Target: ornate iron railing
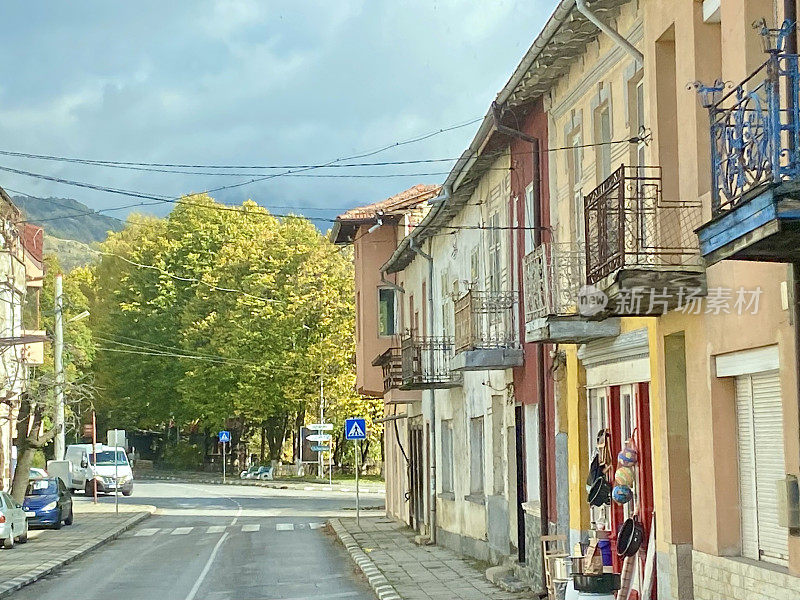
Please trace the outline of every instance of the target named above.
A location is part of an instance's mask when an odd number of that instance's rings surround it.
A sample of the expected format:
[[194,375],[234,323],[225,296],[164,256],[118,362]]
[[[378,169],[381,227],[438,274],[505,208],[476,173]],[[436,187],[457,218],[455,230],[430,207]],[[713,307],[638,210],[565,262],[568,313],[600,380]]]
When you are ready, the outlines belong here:
[[559,243],[547,243],[539,246],[524,257],[525,322],[542,317],[564,315],[575,313],[579,291],[585,283],[585,253],[582,247],[575,244]]
[[384,392],[399,388],[402,384],[402,362],[401,349],[398,347],[391,347],[374,359],[371,365],[382,368]]
[[455,340],[455,353],[478,348],[518,347],[517,322],[516,318],[519,293],[512,291],[497,292],[471,290],[454,301]]
[[[712,186],[712,216],[716,217],[750,198],[758,189],[787,180],[800,178],[800,77],[798,71],[798,56],[780,51],[784,43],[780,41],[767,60],[746,79],[725,94],[725,83],[718,82],[713,86],[696,85],[704,105],[708,108],[710,119]],[[783,26],[780,34],[785,37],[793,27]]]
[[584,198],[586,251],[586,282],[593,284],[623,267],[653,267],[698,265],[700,260],[697,240],[693,230],[700,225],[701,207],[699,202],[663,200],[661,193],[661,167],[623,165]]
[[449,338],[424,337],[413,335],[403,337],[401,344],[402,385],[407,388],[422,387],[446,387],[459,384],[461,376],[458,372],[451,371],[450,363],[453,352],[453,340]]

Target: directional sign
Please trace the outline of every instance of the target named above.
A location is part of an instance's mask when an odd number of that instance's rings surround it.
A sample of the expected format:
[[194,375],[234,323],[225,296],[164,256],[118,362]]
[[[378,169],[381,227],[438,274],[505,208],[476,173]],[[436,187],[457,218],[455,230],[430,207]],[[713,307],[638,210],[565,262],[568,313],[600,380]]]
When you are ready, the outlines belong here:
[[307,436],[306,439],[312,442],[326,442],[331,440],[332,436],[329,434],[313,434]]
[[223,431],[219,431],[218,438],[219,438],[219,442],[224,443],[230,443],[231,439],[231,435],[230,431],[221,430]]
[[330,450],[330,447],[326,445],[311,445],[311,450],[315,452],[326,452]]
[[329,431],[333,429],[333,423],[316,423],[314,424],[310,424],[306,425],[307,428],[312,430],[319,431]]
[[366,427],[364,418],[347,418],[345,425],[345,431],[346,439],[351,440],[360,440],[366,438]]

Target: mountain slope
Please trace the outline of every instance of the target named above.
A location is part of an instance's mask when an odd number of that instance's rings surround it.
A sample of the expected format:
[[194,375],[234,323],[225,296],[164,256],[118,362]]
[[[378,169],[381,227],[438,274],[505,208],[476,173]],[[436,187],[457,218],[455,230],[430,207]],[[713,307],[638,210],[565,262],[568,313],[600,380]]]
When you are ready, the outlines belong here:
[[13,196],[12,200],[26,215],[27,219],[36,224],[40,224],[50,236],[64,240],[73,240],[87,244],[104,241],[109,231],[120,231],[124,225],[122,221],[108,216],[91,212],[90,208],[74,199],[62,198],[37,198],[25,196]]

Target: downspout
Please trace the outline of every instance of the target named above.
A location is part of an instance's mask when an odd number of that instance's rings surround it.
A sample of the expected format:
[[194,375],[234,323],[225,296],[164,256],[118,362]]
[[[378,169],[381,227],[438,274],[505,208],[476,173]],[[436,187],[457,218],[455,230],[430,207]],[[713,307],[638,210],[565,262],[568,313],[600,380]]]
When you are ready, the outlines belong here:
[[[429,504],[431,529],[430,534],[431,543],[436,544],[436,420],[435,389],[429,388],[429,394],[431,409],[430,458],[430,495]],[[415,238],[411,235],[409,246],[412,251],[428,261],[429,272],[428,277],[428,331],[433,334],[433,318],[434,314],[433,295],[434,267],[433,257],[428,253],[424,252],[416,243]],[[435,370],[435,357],[432,347],[429,352],[429,368],[432,375]]]
[[615,30],[603,22],[596,14],[591,11],[587,5],[586,0],[576,0],[576,9],[583,15],[601,31],[611,38],[614,42],[626,51],[642,65],[644,62],[644,55],[626,39]]

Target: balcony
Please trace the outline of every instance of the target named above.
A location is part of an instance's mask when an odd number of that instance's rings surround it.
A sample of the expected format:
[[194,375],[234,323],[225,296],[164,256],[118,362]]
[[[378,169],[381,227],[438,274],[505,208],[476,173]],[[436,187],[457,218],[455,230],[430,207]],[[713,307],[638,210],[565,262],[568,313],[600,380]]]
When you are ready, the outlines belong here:
[[372,362],[373,367],[382,367],[384,393],[386,394],[392,390],[401,388],[403,382],[402,371],[402,358],[401,349],[397,347],[392,347],[376,357]]
[[463,383],[461,373],[451,370],[451,363],[453,352],[453,341],[449,338],[437,338],[412,335],[403,338],[401,345],[401,356],[402,384],[399,388],[404,390],[425,389],[443,389],[457,387]]
[[471,290],[454,301],[455,333],[455,355],[452,360],[451,369],[458,371],[464,371],[504,369],[522,365],[523,357],[517,333],[518,296],[517,292],[507,291],[484,291]]
[[524,257],[525,321],[525,342],[582,343],[601,338],[616,336],[620,331],[619,319],[614,318],[591,320],[579,313],[577,309],[579,294],[585,282],[585,251],[576,245],[561,243],[550,243],[540,245]]
[[661,169],[657,167],[632,167],[623,165],[588,195],[584,197],[586,244],[586,282],[602,293],[605,307],[594,316],[644,316],[661,314],[677,306],[686,294],[704,295],[706,290],[705,274],[694,230],[700,223],[701,207],[699,202],[664,200],[661,193]]
[[724,259],[788,262],[800,260],[800,111],[798,57],[781,51],[785,37],[792,28],[784,26],[779,33],[777,46],[766,62],[741,83],[726,93],[724,83],[709,87],[697,85],[702,103],[709,110],[712,166],[711,220],[697,229],[701,254],[709,265]]

